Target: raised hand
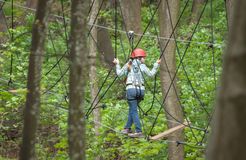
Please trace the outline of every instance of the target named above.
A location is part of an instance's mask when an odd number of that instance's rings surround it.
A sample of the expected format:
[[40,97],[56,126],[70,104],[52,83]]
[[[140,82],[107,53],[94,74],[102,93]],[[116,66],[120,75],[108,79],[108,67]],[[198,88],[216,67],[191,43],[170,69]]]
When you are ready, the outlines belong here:
[[119,60],[116,58],[114,58],[113,63],[115,64],[119,64]]

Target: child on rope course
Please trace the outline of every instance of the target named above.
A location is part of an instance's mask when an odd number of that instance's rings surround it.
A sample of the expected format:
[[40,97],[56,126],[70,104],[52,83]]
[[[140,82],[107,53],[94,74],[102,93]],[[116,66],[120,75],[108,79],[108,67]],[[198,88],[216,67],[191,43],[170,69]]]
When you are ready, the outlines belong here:
[[[150,77],[152,77],[157,73],[161,60],[157,60],[152,69],[151,71],[145,64],[144,64],[146,56],[146,52],[142,49],[138,48],[131,53],[131,57],[128,63],[126,63],[121,69],[119,62],[119,61],[116,57],[112,63],[116,64],[116,74],[119,76],[123,76],[123,75],[127,76],[126,85],[126,96],[129,107],[128,118],[128,120],[123,130],[122,131],[123,134],[128,134],[128,136],[133,137],[143,137],[141,126],[137,109],[139,104],[141,100],[143,100],[145,88],[144,85],[144,79],[143,75],[145,74]],[[132,133],[131,127],[134,122],[135,128],[136,133]]]

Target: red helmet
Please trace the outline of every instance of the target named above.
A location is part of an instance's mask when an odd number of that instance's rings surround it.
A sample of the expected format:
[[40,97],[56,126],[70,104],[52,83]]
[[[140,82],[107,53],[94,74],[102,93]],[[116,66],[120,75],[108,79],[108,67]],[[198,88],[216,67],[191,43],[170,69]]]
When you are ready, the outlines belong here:
[[144,57],[146,57],[146,53],[143,49],[137,48],[136,49],[135,48],[131,54],[131,58]]

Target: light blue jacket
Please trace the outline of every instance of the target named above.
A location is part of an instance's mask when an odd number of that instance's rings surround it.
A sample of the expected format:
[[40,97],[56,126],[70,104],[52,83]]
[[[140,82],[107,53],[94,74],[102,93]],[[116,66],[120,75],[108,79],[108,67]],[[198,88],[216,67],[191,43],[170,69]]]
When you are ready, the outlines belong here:
[[156,74],[160,65],[157,63],[155,63],[151,71],[145,64],[140,62],[141,61],[137,59],[133,59],[130,71],[129,73],[128,68],[128,62],[121,68],[119,64],[116,64],[116,73],[119,77],[125,75],[127,76],[127,81],[126,79],[127,88],[125,89],[132,88],[136,88],[134,87],[136,86],[132,85],[134,80],[134,68],[140,69],[139,76],[140,81],[141,79],[141,86],[140,84],[141,89],[145,89],[144,84],[144,77],[142,76],[148,75],[146,76],[152,77]]

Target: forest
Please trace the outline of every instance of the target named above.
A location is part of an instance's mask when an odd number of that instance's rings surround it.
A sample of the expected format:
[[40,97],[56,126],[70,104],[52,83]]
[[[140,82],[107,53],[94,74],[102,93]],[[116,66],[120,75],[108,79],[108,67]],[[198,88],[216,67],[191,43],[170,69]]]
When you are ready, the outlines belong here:
[[[242,29],[246,26],[243,20],[245,1],[221,0],[91,0],[62,0],[58,1],[48,0],[0,0],[0,159],[7,160],[18,159],[25,160],[29,159],[118,160],[167,160],[240,159],[246,156],[245,147],[237,148],[239,144],[243,145],[241,139],[246,130],[241,119],[245,116],[245,71],[239,68],[244,68],[245,52],[245,34]],[[133,53],[137,47],[143,49],[146,66],[150,69],[158,65],[157,73],[153,77],[143,76],[144,98],[137,101],[137,114],[140,120],[142,137],[131,137],[134,133],[126,134],[122,132],[129,117],[130,111],[130,101],[127,97],[128,87],[126,76],[119,76],[116,67],[129,64],[129,60],[134,59]],[[137,127],[134,119],[133,129],[137,134]],[[232,10],[236,4],[238,10]],[[233,115],[228,119],[228,113]],[[229,150],[230,146],[235,149]]]

